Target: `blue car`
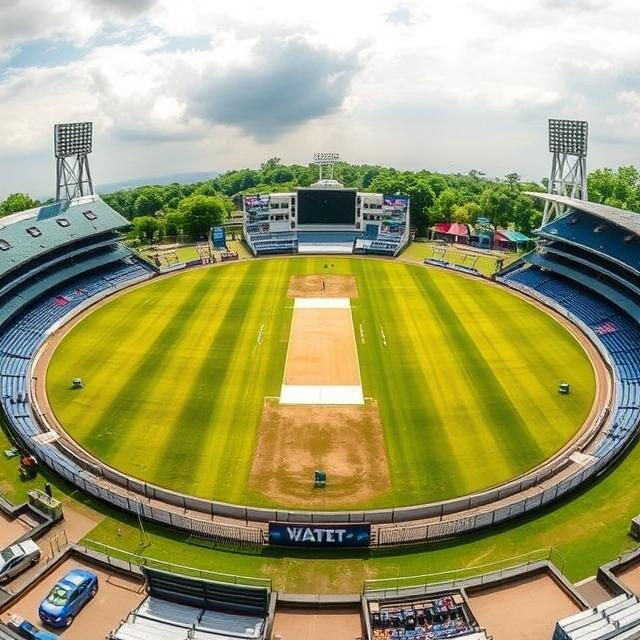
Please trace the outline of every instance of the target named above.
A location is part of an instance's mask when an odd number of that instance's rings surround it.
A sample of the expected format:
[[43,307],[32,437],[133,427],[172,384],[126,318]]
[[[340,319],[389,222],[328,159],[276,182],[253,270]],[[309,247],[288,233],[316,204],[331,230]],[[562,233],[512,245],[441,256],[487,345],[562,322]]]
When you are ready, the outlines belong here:
[[41,602],[38,613],[41,620],[46,625],[57,628],[70,626],[74,618],[80,611],[85,604],[95,596],[98,590],[98,577],[94,572],[82,569],[74,569],[57,582],[46,598]]
[[27,640],[58,640],[58,636],[48,631],[40,629],[28,621],[14,616],[8,621],[7,625],[11,630],[15,631],[20,638],[24,638]]

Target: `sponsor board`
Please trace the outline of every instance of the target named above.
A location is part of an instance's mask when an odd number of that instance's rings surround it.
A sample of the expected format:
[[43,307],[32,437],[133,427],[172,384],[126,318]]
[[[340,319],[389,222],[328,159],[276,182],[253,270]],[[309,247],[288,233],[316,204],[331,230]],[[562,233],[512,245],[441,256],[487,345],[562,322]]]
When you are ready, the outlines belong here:
[[315,547],[368,547],[371,542],[371,525],[367,523],[351,524],[281,523],[269,522],[269,544],[280,546]]

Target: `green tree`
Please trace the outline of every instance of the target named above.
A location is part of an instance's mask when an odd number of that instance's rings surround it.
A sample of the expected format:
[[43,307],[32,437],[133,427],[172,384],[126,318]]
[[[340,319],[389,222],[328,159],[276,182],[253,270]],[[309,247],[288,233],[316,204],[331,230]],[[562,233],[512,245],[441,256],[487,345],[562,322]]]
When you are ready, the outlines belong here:
[[634,211],[640,212],[640,174],[634,166],[624,166],[615,171],[608,168],[596,170],[588,176],[588,188],[589,198],[593,201]]
[[281,158],[276,156],[277,157],[273,157],[262,163],[260,167],[263,172],[269,171],[281,165]]
[[153,216],[138,216],[132,220],[132,231],[130,235],[141,240],[143,242],[153,242],[153,241],[157,235],[159,227],[158,222]]
[[181,201],[178,208],[178,212],[182,219],[182,227],[184,232],[194,238],[206,238],[212,226],[222,224],[227,217],[228,210],[227,202],[222,198],[218,196],[209,196],[194,194]]
[[513,194],[508,185],[498,183],[492,185],[483,192],[480,200],[480,204],[483,215],[487,217],[493,226],[495,228],[507,226],[512,219],[513,205]]
[[133,217],[144,216],[154,216],[162,207],[164,203],[163,198],[163,193],[161,187],[153,186],[149,186],[138,189],[133,205]]
[[539,211],[535,209],[532,199],[522,194],[518,194],[515,198],[513,202],[511,217],[515,229],[524,233],[528,233],[541,222],[541,215]]
[[164,229],[166,236],[178,236],[183,226],[183,218],[182,214],[175,210],[167,210],[163,217],[165,226]]
[[27,210],[35,207],[41,204],[36,200],[32,199],[28,194],[22,193],[12,193],[2,202],[0,202],[0,215],[6,215]]
[[447,187],[439,194],[434,204],[434,221],[451,221],[455,210],[460,204],[460,200],[458,192],[451,187]]

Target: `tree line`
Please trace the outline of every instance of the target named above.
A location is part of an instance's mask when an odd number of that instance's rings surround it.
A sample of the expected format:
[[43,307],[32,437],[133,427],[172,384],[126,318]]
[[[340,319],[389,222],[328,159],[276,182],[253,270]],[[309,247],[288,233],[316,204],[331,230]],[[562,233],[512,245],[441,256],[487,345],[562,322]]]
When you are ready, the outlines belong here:
[[[335,178],[346,186],[369,192],[400,193],[411,196],[411,222],[421,236],[431,224],[439,222],[475,223],[479,217],[487,218],[494,227],[509,227],[528,234],[540,224],[543,204],[525,195],[525,191],[546,191],[546,179],[538,183],[525,181],[515,172],[500,178],[489,178],[477,169],[464,174],[444,174],[427,171],[403,171],[377,165],[356,165],[339,162],[335,168]],[[131,237],[144,242],[183,235],[196,239],[205,238],[211,226],[223,223],[234,209],[241,207],[241,195],[291,191],[300,186],[309,186],[317,180],[317,168],[312,165],[283,165],[280,158],[274,157],[261,164],[260,168],[233,170],[203,182],[188,184],[150,185],[103,194],[103,200],[132,222]],[[623,166],[615,170],[606,168],[593,171],[588,177],[589,200],[633,211],[640,211],[640,174],[634,166]],[[0,203],[0,215],[6,215],[41,204],[25,193],[13,193]]]

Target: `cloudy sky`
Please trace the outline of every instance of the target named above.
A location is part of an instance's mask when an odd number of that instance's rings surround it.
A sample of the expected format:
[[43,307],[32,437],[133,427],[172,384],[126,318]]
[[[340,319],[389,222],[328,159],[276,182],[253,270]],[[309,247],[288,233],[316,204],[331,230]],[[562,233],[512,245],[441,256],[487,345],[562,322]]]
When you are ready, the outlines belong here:
[[553,116],[590,120],[589,168],[640,162],[640,5],[634,0],[376,0],[304,2],[289,0],[253,0],[0,0],[0,196],[21,189],[42,197],[53,191],[52,125],[56,122],[91,120],[95,123],[92,168],[97,183],[161,174],[255,166],[275,154],[287,162],[307,162],[314,151],[339,151],[345,160],[450,172],[477,168],[492,176],[514,171],[538,179],[547,174],[546,119]]

